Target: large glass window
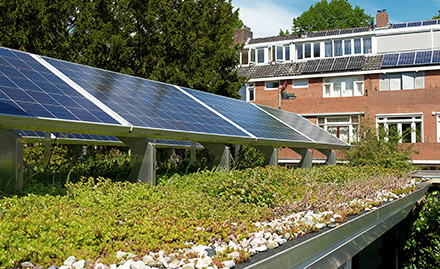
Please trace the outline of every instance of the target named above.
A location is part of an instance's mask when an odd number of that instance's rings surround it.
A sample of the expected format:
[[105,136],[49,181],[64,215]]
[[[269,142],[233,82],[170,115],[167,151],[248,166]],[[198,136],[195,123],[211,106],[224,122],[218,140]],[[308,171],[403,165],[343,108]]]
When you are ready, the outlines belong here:
[[296,88],[303,88],[308,87],[308,79],[300,79],[298,80],[293,80],[293,87]]
[[382,91],[397,90],[424,89],[424,72],[405,72],[401,73],[380,74],[380,90]]
[[295,44],[295,48],[297,55],[297,59],[303,59],[303,44]]
[[364,94],[363,80],[363,76],[352,76],[348,77],[328,78],[324,79],[323,88],[323,97],[344,97],[359,96],[363,96]]
[[284,46],[285,54],[285,60],[290,60],[290,45],[286,45]]
[[264,55],[264,48],[258,48],[257,51],[257,63],[263,63],[265,62]]
[[279,60],[283,60],[283,47],[281,46],[276,46],[276,58],[277,62]]
[[351,39],[349,40],[344,40],[344,54],[346,55],[350,55],[351,53],[352,41]]
[[359,119],[359,115],[349,115],[345,116],[338,116],[318,117],[318,125],[325,130],[347,143],[353,143],[359,140],[359,136],[358,129]]
[[356,54],[360,54],[362,53],[361,40],[360,38],[356,38],[355,40],[354,38],[354,53]]
[[313,44],[314,56],[315,58],[319,58],[320,56],[320,43],[318,42]]
[[325,44],[325,57],[333,57],[333,46],[332,41],[326,41]]
[[401,114],[395,114],[393,115],[376,115],[376,124],[377,128],[382,128],[393,138],[398,138],[400,143],[416,143],[423,142],[422,123],[422,115],[420,114],[413,115]]
[[371,37],[364,37],[363,40],[363,53],[366,54],[372,53],[372,50]]
[[280,87],[280,82],[278,81],[269,81],[265,83],[265,86],[266,90],[271,90],[278,89],[279,85]]
[[250,83],[249,85],[248,83],[247,90],[247,96],[246,101],[251,101],[249,102],[255,101],[255,85],[254,83]]
[[342,40],[335,40],[334,43],[334,51],[335,49],[334,54],[336,56],[341,56],[343,55],[342,44]]
[[304,54],[305,58],[311,58],[312,55],[311,50],[311,45],[313,44],[307,43],[305,44],[304,45]]

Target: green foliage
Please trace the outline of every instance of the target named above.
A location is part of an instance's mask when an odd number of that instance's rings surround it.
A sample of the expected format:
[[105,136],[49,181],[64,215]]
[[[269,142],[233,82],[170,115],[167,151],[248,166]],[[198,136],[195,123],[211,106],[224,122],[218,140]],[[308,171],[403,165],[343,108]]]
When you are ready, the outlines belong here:
[[[264,155],[259,151],[253,147],[243,144],[240,148],[238,160],[236,160],[235,165],[234,167],[239,170],[247,168],[253,168],[258,167],[262,165],[264,160]],[[230,151],[234,152],[233,150]]]
[[8,0],[0,2],[0,45],[7,47],[44,55],[115,71],[232,97],[238,97],[238,92],[245,79],[238,76],[234,69],[240,59],[236,53],[239,47],[231,45],[234,28],[241,23],[238,17],[238,11],[234,11],[230,1],[224,0],[183,1],[173,0],[148,1],[130,0],[107,1],[103,0],[89,1],[39,0],[33,1],[29,0],[17,1]]
[[407,218],[402,223],[399,230],[401,231],[400,244],[403,248],[403,253],[402,258],[405,268],[440,268],[440,236],[439,232],[440,226],[440,216],[439,193],[438,191],[434,191],[433,193],[429,194],[415,206]]
[[411,145],[400,143],[401,138],[397,133],[387,132],[382,128],[376,130],[375,128],[366,126],[362,131],[362,133],[360,141],[354,143],[354,147],[349,150],[346,155],[352,166],[374,166],[384,168],[398,169],[406,171],[412,170],[411,155],[412,154],[418,153],[412,149]]
[[336,29],[350,28],[364,26],[368,26],[373,21],[373,17],[365,13],[358,5],[353,8],[349,2],[345,0],[332,0],[328,3],[327,0],[322,0],[312,5],[308,10],[304,12],[298,17],[293,19],[293,23],[292,32],[297,33],[301,31],[316,31]]
[[[183,176],[177,175],[161,180],[159,186],[154,187],[148,184],[121,182],[114,182],[100,178],[82,178],[78,183],[69,183],[63,192],[54,191],[47,194],[29,192],[37,189],[30,189],[20,197],[15,196],[0,198],[0,268],[14,267],[14,262],[30,261],[39,266],[60,265],[68,257],[73,255],[80,259],[97,259],[106,264],[118,262],[115,257],[116,251],[126,251],[138,255],[144,255],[152,251],[165,250],[168,254],[189,246],[185,242],[207,245],[214,242],[245,238],[258,229],[253,222],[271,220],[283,214],[312,209],[323,211],[329,209],[345,215],[359,212],[362,208],[354,204],[349,208],[338,206],[354,198],[372,198],[377,190],[399,190],[407,180],[386,176],[379,177],[370,175],[379,174],[381,170],[368,167],[352,171],[350,167],[334,167],[303,169],[290,169],[283,167],[262,167],[240,171],[205,171]],[[295,229],[310,232],[314,230],[310,227],[301,226]],[[243,252],[238,260],[243,261],[249,258],[249,254]],[[215,260],[219,263],[226,258],[220,254]],[[329,173],[333,175],[327,179],[319,179],[324,175]],[[299,230],[291,230],[291,235]]]
[[280,27],[279,36],[289,35],[290,33],[288,29],[285,30],[287,31],[283,31]]

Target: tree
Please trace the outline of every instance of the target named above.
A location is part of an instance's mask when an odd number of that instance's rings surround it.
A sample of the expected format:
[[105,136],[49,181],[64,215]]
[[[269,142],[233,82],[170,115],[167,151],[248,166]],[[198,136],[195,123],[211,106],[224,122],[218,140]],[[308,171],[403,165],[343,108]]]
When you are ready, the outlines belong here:
[[293,25],[292,30],[294,33],[298,33],[302,31],[316,31],[349,28],[367,26],[373,21],[373,17],[365,13],[358,5],[353,8],[349,2],[345,0],[332,0],[328,2],[325,0],[321,0],[304,12],[298,17],[293,19]]
[[219,94],[238,98],[238,91],[245,79],[239,76],[233,68],[240,62],[237,53],[240,45],[232,46],[233,29],[240,21],[229,0],[117,0],[113,1],[99,0],[84,1],[78,0],[24,0],[20,1],[7,0],[0,2],[0,45],[97,67]]
[[289,35],[290,34],[288,29],[285,30],[287,31],[283,31],[280,27],[279,36]]

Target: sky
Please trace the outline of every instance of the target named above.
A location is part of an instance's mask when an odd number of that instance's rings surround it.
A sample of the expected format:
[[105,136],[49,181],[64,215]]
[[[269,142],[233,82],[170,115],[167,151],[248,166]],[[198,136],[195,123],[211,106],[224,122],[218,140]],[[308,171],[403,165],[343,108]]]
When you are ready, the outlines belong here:
[[[297,17],[309,9],[311,5],[315,4],[319,0],[232,0],[232,4],[235,8],[239,8],[239,16],[246,26],[251,28],[254,38],[260,37],[277,36],[280,29],[291,31],[293,18]],[[390,23],[404,22],[426,20],[438,15],[438,11],[440,8],[439,0],[371,0],[367,1],[353,0],[347,1],[354,7],[356,5],[365,10],[366,13],[374,17],[378,10],[386,9],[389,16]]]

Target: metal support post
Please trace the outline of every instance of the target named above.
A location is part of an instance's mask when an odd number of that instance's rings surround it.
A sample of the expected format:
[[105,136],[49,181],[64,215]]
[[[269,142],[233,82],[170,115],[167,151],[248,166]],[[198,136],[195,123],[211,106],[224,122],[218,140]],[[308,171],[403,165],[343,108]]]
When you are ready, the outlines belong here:
[[336,154],[333,150],[329,149],[316,149],[327,157],[326,161],[326,165],[336,165]]
[[144,183],[149,182],[152,186],[156,185],[156,148],[150,143],[148,139],[142,138],[116,137],[119,139],[126,145],[132,149],[136,156],[133,156],[133,167],[131,172],[129,176],[129,180],[133,182],[140,181]]
[[16,189],[21,189],[24,187],[23,178],[23,144],[19,140],[20,137],[16,134],[8,130],[4,129],[0,129],[0,189],[4,190],[11,189],[18,190]]
[[298,167],[303,168],[310,168],[312,165],[312,153],[309,149],[305,148],[290,148],[293,150],[297,153],[301,155],[302,158],[299,164],[298,163]]
[[230,149],[226,145],[218,143],[214,143],[204,142],[205,143],[201,143],[204,147],[214,154],[214,165],[226,168],[226,169],[230,169]]
[[46,168],[50,161],[51,155],[51,136],[52,136],[51,132],[45,132],[44,145],[44,153],[43,167]]
[[193,162],[195,162],[197,158],[196,155],[196,146],[197,142],[195,141],[191,141],[190,157],[190,161]]
[[254,146],[256,149],[263,153],[265,160],[264,158],[263,166],[268,166],[266,165],[278,167],[278,153],[277,149],[271,146]]
[[239,155],[241,147],[241,145],[239,144],[235,144],[235,150],[234,159],[235,163],[237,163],[239,159],[239,156],[241,155]]

